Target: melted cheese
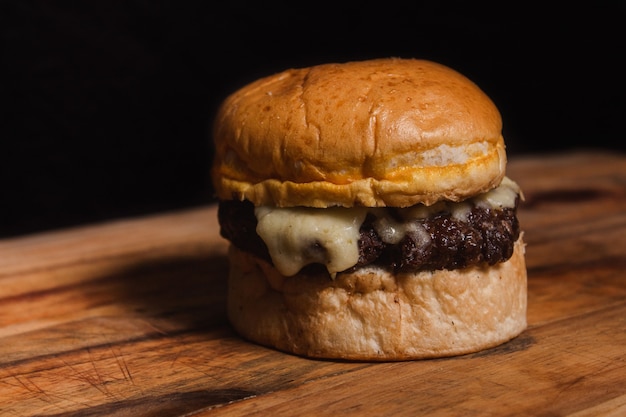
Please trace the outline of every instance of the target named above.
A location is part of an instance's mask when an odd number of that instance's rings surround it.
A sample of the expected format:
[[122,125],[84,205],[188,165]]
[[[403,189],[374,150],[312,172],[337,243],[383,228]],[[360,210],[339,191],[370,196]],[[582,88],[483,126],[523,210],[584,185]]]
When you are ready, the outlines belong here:
[[319,263],[325,265],[329,273],[334,277],[336,273],[349,268],[357,263],[359,257],[358,242],[360,235],[359,229],[364,220],[367,213],[367,208],[359,208],[347,209],[338,207],[325,209],[307,208],[275,208],[264,206],[254,209],[258,221],[257,232],[266,244],[275,267],[283,275],[290,276],[295,274],[308,264]]
[[[398,244],[407,233],[412,233],[417,239],[418,244],[427,245],[431,237],[417,220],[426,218],[438,212],[447,211],[458,221],[466,221],[472,206],[469,202],[446,202],[442,201],[430,206],[418,205],[402,209],[394,208],[395,217],[385,208],[346,208],[336,207],[323,209],[298,207],[294,208],[278,208],[266,206],[256,207],[255,212],[258,221],[257,232],[266,244],[275,267],[283,276],[292,276],[308,264],[317,263],[324,264],[333,279],[337,273],[355,265],[359,259],[358,241],[360,237],[359,230],[368,213],[373,214],[376,218],[373,224],[376,231],[383,241],[389,244]],[[514,206],[520,190],[516,183],[505,177],[499,187],[473,198],[473,203],[479,207],[500,209]]]
[[480,207],[487,208],[500,208],[513,207],[516,199],[520,192],[519,186],[507,177],[504,177],[500,185],[494,189],[493,189],[474,198],[475,204]]

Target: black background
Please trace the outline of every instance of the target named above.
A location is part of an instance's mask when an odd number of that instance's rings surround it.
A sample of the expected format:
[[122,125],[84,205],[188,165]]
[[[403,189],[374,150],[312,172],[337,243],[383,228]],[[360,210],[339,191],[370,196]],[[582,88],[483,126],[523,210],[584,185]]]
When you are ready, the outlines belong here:
[[501,111],[509,156],[583,148],[599,148],[624,152],[624,67],[626,2],[585,3],[561,9],[545,9],[546,2],[498,2],[484,7],[471,2],[287,2],[265,2],[105,1],[4,1],[0,5],[2,77],[0,95],[2,102],[0,169],[0,236],[12,236],[118,218],[208,204],[214,200],[208,172],[211,159],[210,126],[216,107],[227,94],[255,78],[288,68],[328,62],[391,56],[426,58],[451,66],[475,81],[492,98]]

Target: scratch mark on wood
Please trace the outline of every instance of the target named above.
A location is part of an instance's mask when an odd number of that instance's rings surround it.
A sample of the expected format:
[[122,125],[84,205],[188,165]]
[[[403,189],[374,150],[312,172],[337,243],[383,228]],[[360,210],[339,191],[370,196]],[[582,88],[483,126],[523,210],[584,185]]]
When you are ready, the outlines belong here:
[[129,382],[133,385],[135,385],[133,378],[127,363],[125,360],[124,355],[120,353],[120,354],[116,353],[114,347],[111,345],[108,346],[125,380]]

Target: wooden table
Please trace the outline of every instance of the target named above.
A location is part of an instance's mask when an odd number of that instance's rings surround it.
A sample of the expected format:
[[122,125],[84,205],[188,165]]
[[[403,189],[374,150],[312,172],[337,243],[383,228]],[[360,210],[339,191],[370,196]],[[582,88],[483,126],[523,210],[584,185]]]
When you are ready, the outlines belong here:
[[569,154],[519,157],[510,161],[508,175],[521,185],[527,198],[519,217],[525,233],[529,279],[528,329],[513,341],[487,351],[453,358],[393,363],[358,363],[303,359],[242,341],[229,327],[225,315],[226,243],[218,235],[215,206],[105,223],[0,241],[0,416],[87,416],[336,415],[411,416],[422,415],[471,416],[575,416],[626,415],[626,156],[582,152]]

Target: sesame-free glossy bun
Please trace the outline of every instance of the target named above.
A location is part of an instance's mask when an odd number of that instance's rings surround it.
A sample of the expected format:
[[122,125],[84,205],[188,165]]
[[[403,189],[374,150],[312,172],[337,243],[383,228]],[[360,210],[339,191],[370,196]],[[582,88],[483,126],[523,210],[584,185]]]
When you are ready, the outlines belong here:
[[386,58],[366,61],[329,64],[289,70],[260,79],[245,86],[225,99],[216,117],[213,134],[215,153],[212,175],[217,196],[222,199],[247,199],[258,205],[327,207],[336,205],[349,207],[354,205],[403,207],[420,203],[431,204],[442,199],[458,201],[495,187],[505,174],[506,159],[500,114],[492,101],[469,79],[448,67],[425,60]]

